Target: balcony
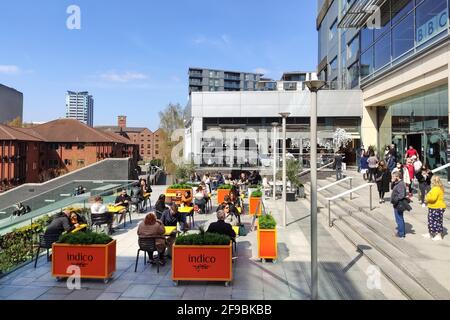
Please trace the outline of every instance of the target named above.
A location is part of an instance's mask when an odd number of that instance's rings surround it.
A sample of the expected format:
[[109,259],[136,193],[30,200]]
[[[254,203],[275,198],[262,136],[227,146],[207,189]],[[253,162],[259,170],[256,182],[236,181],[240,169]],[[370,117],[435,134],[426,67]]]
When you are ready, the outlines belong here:
[[226,81],[224,83],[224,87],[230,89],[240,89],[240,83],[236,82],[232,82]]
[[225,73],[224,78],[226,80],[240,81],[241,80],[240,75],[236,74],[229,74]]
[[190,85],[198,86],[202,86],[202,81],[199,79],[190,79],[189,82]]
[[198,78],[203,78],[203,73],[200,71],[192,71],[192,69],[189,73],[190,78],[191,77]]

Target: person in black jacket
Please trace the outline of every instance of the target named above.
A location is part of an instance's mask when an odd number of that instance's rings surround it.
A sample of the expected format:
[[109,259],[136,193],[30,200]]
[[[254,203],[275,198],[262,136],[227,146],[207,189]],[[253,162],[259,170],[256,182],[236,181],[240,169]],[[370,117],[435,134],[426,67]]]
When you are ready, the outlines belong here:
[[73,227],[70,222],[71,211],[66,209],[62,212],[57,214],[53,219],[46,229],[45,234],[46,235],[60,235],[64,232],[69,232],[69,231],[74,229],[74,225]]
[[390,171],[388,169],[385,161],[381,161],[379,164],[377,171],[375,175],[375,179],[377,184],[380,200],[379,202],[380,204],[385,203],[385,202],[384,198],[386,193],[390,192],[390,188],[391,180],[392,180]]
[[218,221],[210,224],[210,225],[207,231],[209,233],[213,233],[225,235],[229,236],[235,242],[236,234],[231,225],[225,222],[226,214],[223,210],[219,210],[217,213],[217,217]]
[[161,194],[158,199],[155,205],[155,213],[157,217],[157,219],[161,220],[163,212],[167,209],[166,202],[166,196],[163,194]]
[[422,166],[421,170],[416,174],[416,179],[417,179],[419,183],[420,197],[421,205],[426,208],[425,199],[425,198],[428,193],[431,189],[431,178],[433,177],[433,173],[425,166]]

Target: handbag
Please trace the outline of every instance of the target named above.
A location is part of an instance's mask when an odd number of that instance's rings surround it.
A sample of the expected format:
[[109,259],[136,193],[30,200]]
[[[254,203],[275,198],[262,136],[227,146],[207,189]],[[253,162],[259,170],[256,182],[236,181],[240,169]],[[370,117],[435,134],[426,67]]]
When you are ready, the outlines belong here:
[[403,212],[408,211],[408,212],[412,211],[412,208],[409,203],[410,203],[410,200],[406,198],[400,200],[398,204],[396,209],[401,212]]

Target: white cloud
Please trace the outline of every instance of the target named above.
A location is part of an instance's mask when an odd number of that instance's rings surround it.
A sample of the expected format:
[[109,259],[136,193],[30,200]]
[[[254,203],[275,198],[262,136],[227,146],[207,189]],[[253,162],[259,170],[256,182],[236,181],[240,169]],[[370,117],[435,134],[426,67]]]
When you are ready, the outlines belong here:
[[221,48],[225,47],[230,46],[232,41],[230,36],[226,34],[222,34],[222,35],[214,37],[207,37],[204,35],[200,35],[196,36],[193,40],[194,45],[202,45],[202,44],[216,47]]
[[21,71],[19,67],[14,65],[0,65],[0,74],[4,74],[11,75],[19,74]]
[[142,73],[136,72],[130,72],[128,71],[123,73],[119,73],[112,71],[110,72],[101,74],[100,77],[103,80],[110,82],[114,82],[127,83],[133,81],[141,80],[145,80],[148,79],[148,76]]
[[270,71],[266,69],[262,68],[257,68],[252,71],[255,73],[257,73],[266,75],[270,73]]

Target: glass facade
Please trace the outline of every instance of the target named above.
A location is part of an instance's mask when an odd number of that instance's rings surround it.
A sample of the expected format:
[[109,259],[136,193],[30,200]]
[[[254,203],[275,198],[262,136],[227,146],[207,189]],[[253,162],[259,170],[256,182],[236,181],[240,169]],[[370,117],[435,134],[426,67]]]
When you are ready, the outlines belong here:
[[[336,29],[337,24],[354,1],[346,0],[333,0],[318,29],[319,33],[319,62],[320,66],[319,75],[320,79],[329,82],[332,89],[352,89],[359,86],[360,82],[370,81],[373,77],[389,70],[406,59],[415,55],[449,34],[449,21],[448,14],[449,0],[387,0],[380,9],[380,25],[373,28],[364,27],[360,29]],[[354,65],[357,61],[359,68]],[[359,72],[356,77],[355,81],[355,72]]]

